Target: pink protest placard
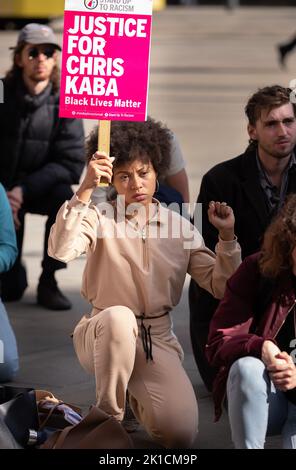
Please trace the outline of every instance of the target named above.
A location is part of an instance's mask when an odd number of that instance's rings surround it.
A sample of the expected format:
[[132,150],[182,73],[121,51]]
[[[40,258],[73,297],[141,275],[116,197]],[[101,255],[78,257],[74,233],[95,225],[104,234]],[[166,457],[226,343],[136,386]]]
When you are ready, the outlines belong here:
[[152,12],[152,0],[65,0],[65,7],[60,100],[60,117],[79,118],[102,120],[117,120],[144,121],[147,117],[147,106]]

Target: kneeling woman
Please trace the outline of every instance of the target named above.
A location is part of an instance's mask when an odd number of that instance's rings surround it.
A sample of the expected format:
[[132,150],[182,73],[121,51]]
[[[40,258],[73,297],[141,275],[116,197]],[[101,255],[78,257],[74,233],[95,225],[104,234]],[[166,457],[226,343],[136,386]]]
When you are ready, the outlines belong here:
[[[198,424],[198,408],[193,388],[182,366],[183,351],[172,329],[171,310],[179,302],[186,274],[190,274],[201,286],[220,299],[223,295],[226,281],[240,263],[240,249],[234,236],[234,218],[231,208],[223,204],[212,202],[209,209],[210,220],[220,232],[216,255],[206,248],[200,234],[187,220],[176,213],[161,206],[153,197],[157,184],[157,175],[169,161],[170,132],[158,123],[151,121],[147,122],[112,123],[111,140],[111,158],[96,151],[97,131],[91,135],[88,145],[88,165],[85,177],[75,196],[61,207],[49,238],[49,255],[66,263],[83,253],[87,253],[87,261],[83,277],[82,294],[92,305],[92,312],[81,319],[74,332],[74,346],[80,362],[87,371],[95,374],[97,405],[120,421],[123,417],[127,388],[133,413],[156,441],[166,447],[190,447],[196,435]],[[103,176],[112,182],[118,194],[116,202],[94,206],[90,202],[92,192]]]

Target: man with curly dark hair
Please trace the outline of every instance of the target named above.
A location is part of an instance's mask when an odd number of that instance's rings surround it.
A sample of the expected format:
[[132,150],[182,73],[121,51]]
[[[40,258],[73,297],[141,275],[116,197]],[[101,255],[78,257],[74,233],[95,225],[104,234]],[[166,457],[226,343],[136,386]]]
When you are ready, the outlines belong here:
[[[296,192],[296,160],[294,148],[296,144],[296,122],[295,103],[290,99],[295,97],[290,89],[277,85],[264,87],[258,90],[250,97],[245,107],[245,111],[248,122],[247,129],[250,139],[248,148],[239,156],[217,164],[203,176],[197,202],[202,204],[206,208],[210,200],[219,200],[227,202],[233,209],[236,217],[236,225],[235,230],[242,249],[243,258],[259,250],[263,233],[269,223],[283,204],[287,194]],[[208,334],[210,321],[219,303],[206,292],[200,289],[192,279],[189,290],[190,320],[190,327],[192,343],[195,359],[202,377],[207,387],[211,390],[216,371],[211,368],[205,356],[205,346]],[[208,247],[213,249],[217,234],[215,228],[208,223],[205,209],[203,216],[202,233]]]
[[207,355],[211,364],[220,368],[214,387],[214,397],[216,402],[217,418],[220,413],[221,399],[225,394],[226,379],[227,385],[228,409],[233,441],[236,448],[263,448],[266,436],[282,433],[284,448],[296,449],[296,284],[296,195],[292,194],[288,199],[284,207],[265,233],[261,251],[246,258],[237,271],[228,281],[225,294],[212,320],[207,348]]
[[22,252],[25,218],[26,213],[40,214],[47,216],[45,231],[42,270],[37,290],[37,302],[44,307],[54,310],[65,310],[71,308],[71,303],[59,289],[55,277],[55,271],[67,267],[64,263],[51,259],[47,254],[47,242],[50,228],[55,219],[56,213],[62,202],[72,197],[71,184],[78,183],[84,164],[84,134],[81,120],[59,118],[59,80],[58,53],[61,49],[51,28],[41,24],[29,23],[20,31],[16,45],[13,49],[13,64],[4,79],[4,102],[0,107],[0,138],[1,142],[0,179],[6,190],[12,211],[17,234],[18,257],[12,269],[1,276],[2,286],[2,297],[5,302],[19,300],[27,286],[26,269],[22,262]]
[[[187,271],[201,285],[219,298],[223,295],[226,280],[240,263],[240,250],[233,232],[234,219],[231,207],[212,201],[207,214],[220,232],[215,254],[205,247],[201,235],[184,217],[164,207],[154,198],[157,182],[157,173],[166,167],[170,149],[170,132],[158,123],[151,120],[147,122],[114,123],[111,129],[111,157],[99,152],[91,153],[97,142],[97,129],[90,137],[88,148],[88,161],[87,172],[75,196],[61,207],[49,238],[49,254],[60,261],[68,262],[83,253],[88,254],[83,279],[82,293],[92,306],[90,314],[84,315],[76,327],[73,336],[75,350],[81,365],[96,377],[97,406],[122,422],[128,389],[131,408],[138,420],[155,440],[165,447],[191,447],[196,434],[198,423],[198,411],[194,391],[182,365],[183,351],[173,331],[170,312],[179,301]],[[113,184],[118,195],[115,202],[96,205],[91,204],[92,193],[103,177]]]

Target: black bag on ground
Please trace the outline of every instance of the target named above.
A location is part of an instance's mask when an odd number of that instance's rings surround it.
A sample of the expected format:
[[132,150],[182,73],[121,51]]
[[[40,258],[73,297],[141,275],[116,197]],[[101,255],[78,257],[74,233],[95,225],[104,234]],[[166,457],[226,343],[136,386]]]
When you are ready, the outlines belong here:
[[39,425],[38,412],[37,408],[35,390],[31,388],[15,387],[0,385],[0,418],[5,424],[19,445],[23,447],[30,445],[30,437],[32,433],[37,433]]

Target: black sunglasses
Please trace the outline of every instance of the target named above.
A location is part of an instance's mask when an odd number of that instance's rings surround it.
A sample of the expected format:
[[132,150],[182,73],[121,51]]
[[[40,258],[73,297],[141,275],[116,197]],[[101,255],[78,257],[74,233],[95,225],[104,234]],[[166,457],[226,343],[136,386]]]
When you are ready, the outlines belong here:
[[28,56],[30,60],[35,59],[42,53],[43,54],[48,58],[46,59],[52,58],[54,54],[56,49],[52,46],[38,46],[40,47],[34,46],[28,50]]

